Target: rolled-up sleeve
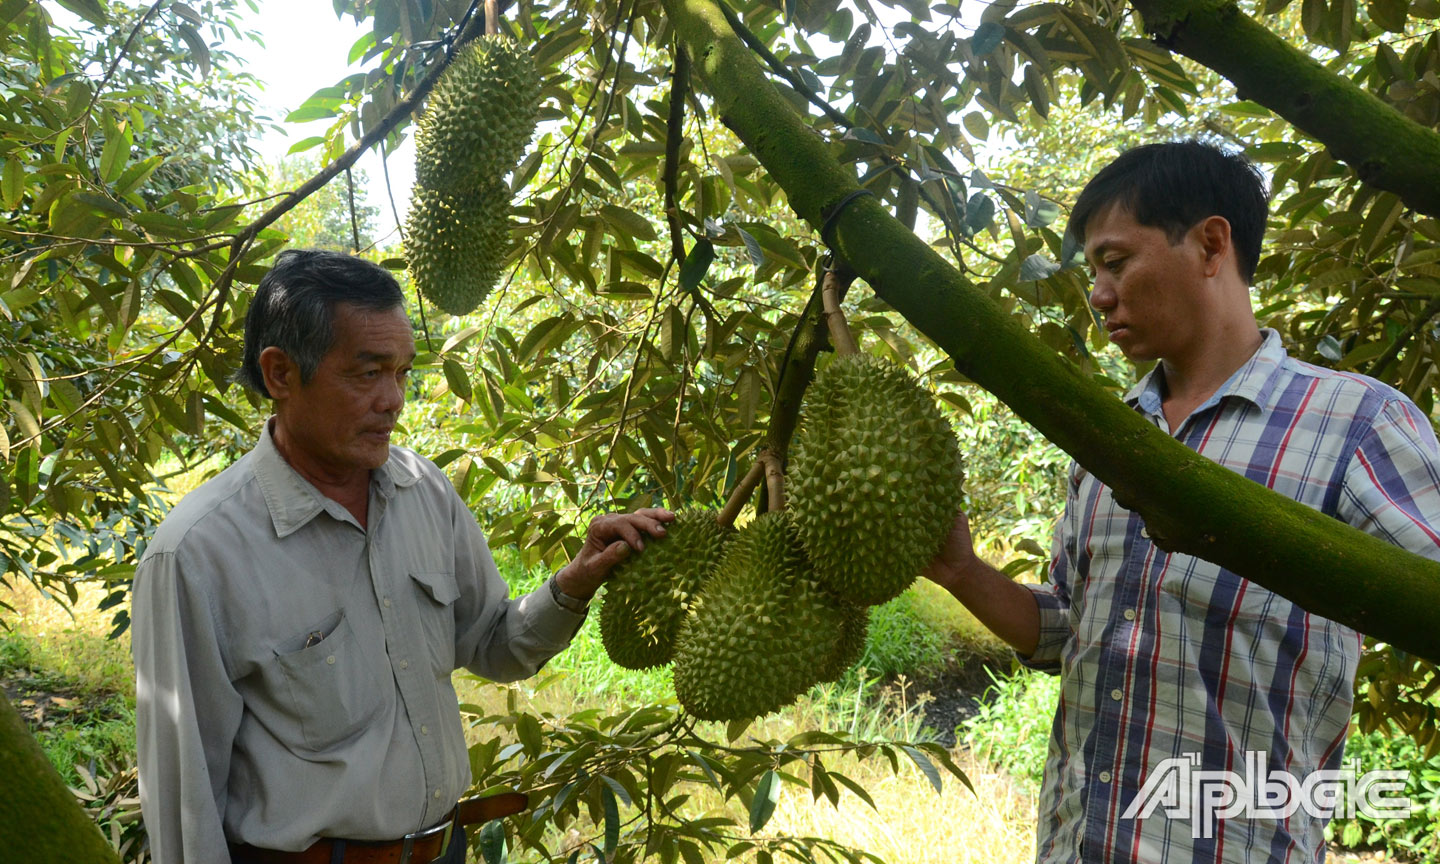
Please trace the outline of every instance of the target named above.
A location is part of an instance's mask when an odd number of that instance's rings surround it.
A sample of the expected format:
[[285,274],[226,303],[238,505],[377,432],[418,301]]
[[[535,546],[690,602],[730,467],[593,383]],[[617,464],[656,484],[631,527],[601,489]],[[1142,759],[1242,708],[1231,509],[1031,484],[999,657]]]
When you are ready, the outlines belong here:
[[480,526],[456,497],[454,515],[456,574],[460,597],[456,607],[456,661],[477,675],[499,682],[519,680],[535,674],[552,657],[567,647],[587,616],[558,606],[546,585],[518,598],[510,599],[508,586],[500,575]]
[[155,864],[229,864],[223,826],[225,794],[232,748],[243,710],[242,701],[227,675],[212,606],[202,590],[187,583],[174,553],[158,553],[143,559],[134,584],[132,649],[136,670],[137,743],[142,810]]
[[1044,584],[1026,586],[1033,594],[1039,613],[1039,632],[1037,646],[1034,652],[1027,656],[1016,653],[1018,661],[1026,667],[1051,674],[1059,674],[1063,650],[1073,631],[1071,616],[1070,589],[1074,560],[1070,542],[1076,531],[1074,523],[1078,509],[1078,488],[1077,467],[1072,463],[1069,475],[1068,491],[1064,511],[1054,530],[1047,580]]

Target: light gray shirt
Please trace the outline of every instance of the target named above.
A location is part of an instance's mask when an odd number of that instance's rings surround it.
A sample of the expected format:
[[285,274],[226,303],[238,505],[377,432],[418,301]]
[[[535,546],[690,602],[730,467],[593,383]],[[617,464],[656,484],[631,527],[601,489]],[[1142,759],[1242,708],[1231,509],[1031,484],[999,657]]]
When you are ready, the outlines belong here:
[[137,729],[142,807],[156,864],[228,864],[227,841],[289,851],[302,850],[322,836],[377,840],[393,839],[439,822],[470,785],[471,775],[451,673],[461,666],[496,681],[528,677],[567,644],[585,617],[559,607],[546,587],[511,601],[478,525],[439,468],[411,451],[392,446],[387,464],[372,472],[366,531],[344,507],[324,496],[285,462],[270,439],[268,426],[253,451],[180,502],[158,529],[137,570],[133,598],[133,651],[137,673]]

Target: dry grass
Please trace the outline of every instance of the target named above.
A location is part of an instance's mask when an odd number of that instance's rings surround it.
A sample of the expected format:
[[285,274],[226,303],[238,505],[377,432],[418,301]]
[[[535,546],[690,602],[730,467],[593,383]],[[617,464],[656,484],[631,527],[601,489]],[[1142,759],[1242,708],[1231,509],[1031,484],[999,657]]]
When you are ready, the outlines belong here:
[[108,589],[98,585],[80,586],[78,600],[69,611],[29,583],[18,581],[10,587],[0,586],[0,601],[13,607],[14,613],[0,609],[7,630],[0,628],[0,641],[19,645],[27,652],[34,666],[73,682],[83,690],[94,692],[119,692],[134,701],[134,678],[128,631],[115,640],[107,639],[114,611],[96,608],[108,593]]

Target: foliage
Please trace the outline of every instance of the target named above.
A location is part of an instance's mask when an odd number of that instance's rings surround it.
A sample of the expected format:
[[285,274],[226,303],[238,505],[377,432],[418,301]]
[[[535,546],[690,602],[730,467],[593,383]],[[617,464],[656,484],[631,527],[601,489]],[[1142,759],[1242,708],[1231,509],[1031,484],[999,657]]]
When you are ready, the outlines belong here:
[[[963,780],[965,776],[941,744],[859,740],[845,733],[806,731],[785,740],[741,740],[748,723],[733,724],[721,741],[672,708],[654,704],[606,715],[587,709],[565,716],[524,710],[512,689],[507,713],[476,715],[471,722],[517,739],[507,745],[498,734],[471,748],[471,767],[480,788],[521,790],[531,795],[532,808],[505,825],[510,847],[530,849],[550,861],[579,849],[615,863],[659,856],[663,860],[698,861],[722,853],[729,857],[749,853],[762,862],[783,854],[813,862],[821,854],[854,862],[880,859],[821,838],[775,836],[764,833],[784,783],[810,792],[812,798],[838,804],[840,789],[847,789],[874,806],[864,788],[834,767],[840,758],[883,759],[898,773],[902,762],[915,764],[939,792],[943,770]],[[746,816],[721,808],[699,816],[684,805],[701,790],[717,792],[723,802],[738,801]],[[579,837],[561,834],[573,828]]]
[[[304,199],[274,224],[287,235],[289,244],[296,248],[312,248],[349,252],[369,251],[374,245],[379,207],[367,200],[368,177],[364,169],[352,169],[347,177],[338,178]],[[296,188],[322,168],[320,162],[313,155],[293,155],[266,169],[267,180],[272,187],[283,189]]]
[[1006,771],[1032,793],[1038,794],[1060,692],[1059,677],[1018,669],[1009,675],[998,675],[987,668],[993,684],[974,716],[964,719],[956,735],[980,758]]
[[1369,732],[1355,731],[1349,737],[1345,751],[1345,768],[1354,768],[1357,776],[1376,770],[1404,770],[1409,772],[1409,782],[1400,794],[1411,799],[1412,812],[1408,819],[1376,820],[1358,813],[1354,819],[1336,818],[1327,827],[1327,838],[1347,847],[1384,847],[1394,854],[1422,861],[1432,861],[1440,857],[1440,755],[1426,758],[1414,741],[1391,721],[1386,728]]
[[916,611],[918,600],[915,592],[911,590],[871,609],[870,623],[865,650],[857,665],[865,671],[887,678],[903,673],[923,677],[936,674],[943,669],[947,658],[948,634],[941,633],[929,625]]

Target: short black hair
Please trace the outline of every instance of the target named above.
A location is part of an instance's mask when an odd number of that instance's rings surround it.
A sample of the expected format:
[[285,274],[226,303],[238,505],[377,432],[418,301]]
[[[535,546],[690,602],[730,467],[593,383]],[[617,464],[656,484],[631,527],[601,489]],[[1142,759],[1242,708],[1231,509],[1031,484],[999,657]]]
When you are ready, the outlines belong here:
[[1080,246],[1084,246],[1086,226],[1093,217],[1111,204],[1121,204],[1140,225],[1164,229],[1172,244],[1178,243],[1192,226],[1213,215],[1223,216],[1230,224],[1240,274],[1248,285],[1253,279],[1259,261],[1268,210],[1268,198],[1265,179],[1255,165],[1238,152],[1228,153],[1213,145],[1193,140],[1144,145],[1124,152],[1095,175],[1082,190],[1071,213],[1068,230]]
[[404,295],[394,277],[385,269],[369,261],[343,253],[319,250],[289,250],[282,252],[260,282],[245,319],[243,361],[234,379],[265,398],[270,398],[258,361],[261,351],[271,346],[280,348],[298,366],[302,384],[310,380],[334,342],[333,323],[335,305],[345,302],[367,310],[386,311],[404,307]]

